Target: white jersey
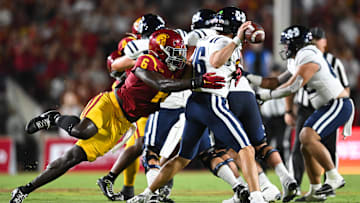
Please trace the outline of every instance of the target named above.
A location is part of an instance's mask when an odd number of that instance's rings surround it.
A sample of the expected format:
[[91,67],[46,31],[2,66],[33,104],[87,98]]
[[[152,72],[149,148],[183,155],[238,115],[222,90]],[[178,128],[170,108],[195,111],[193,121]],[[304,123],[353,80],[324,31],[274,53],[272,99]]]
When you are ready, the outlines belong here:
[[[245,77],[240,77],[240,79],[237,85],[235,87],[235,80],[232,80],[230,84],[230,91],[239,91],[244,92],[242,91],[252,92],[254,95],[255,93],[250,84],[247,78]],[[238,48],[236,49],[235,49],[233,54],[232,57],[234,61],[240,60],[241,55],[241,50],[242,49]],[[240,66],[242,66],[241,64]]]
[[202,29],[196,29],[192,31],[187,34],[185,40],[184,40],[186,45],[191,46],[196,46],[197,42],[201,39],[205,39],[207,37],[214,35],[216,35],[216,31],[211,29],[204,28]]
[[125,46],[124,52],[126,56],[133,60],[135,60],[140,56],[143,54],[147,54],[148,53],[149,45],[149,39],[139,39],[137,40],[133,40],[127,43],[126,48]]
[[193,65],[196,75],[201,75],[207,73],[213,72],[217,75],[225,78],[225,87],[220,89],[199,88],[193,91],[198,91],[211,93],[216,95],[221,96],[226,98],[228,94],[229,90],[230,83],[232,78],[232,73],[236,70],[235,63],[238,58],[237,51],[234,51],[233,54],[227,62],[222,66],[218,68],[213,67],[210,63],[210,57],[214,52],[219,50],[223,48],[233,41],[231,39],[225,36],[219,35],[213,35],[208,37],[203,40],[199,40],[193,55],[192,58]]
[[329,101],[338,97],[338,96],[344,89],[340,82],[337,78],[331,67],[325,59],[322,52],[313,45],[309,45],[304,47],[298,51],[295,58],[294,63],[296,70],[302,65],[309,63],[315,63],[319,65],[319,69],[312,77],[308,82],[305,87],[309,94],[309,98],[312,105],[315,109],[317,109],[329,102]]

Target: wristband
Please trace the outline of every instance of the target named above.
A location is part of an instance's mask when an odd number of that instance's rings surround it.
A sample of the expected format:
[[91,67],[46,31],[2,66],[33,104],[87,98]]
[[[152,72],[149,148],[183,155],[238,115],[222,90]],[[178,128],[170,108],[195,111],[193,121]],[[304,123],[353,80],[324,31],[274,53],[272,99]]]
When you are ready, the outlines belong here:
[[202,87],[203,83],[203,80],[201,75],[200,77],[196,77],[191,79],[191,89],[196,89]]
[[233,41],[236,45],[237,46],[241,46],[242,45],[241,41],[239,37],[235,36],[232,40],[232,43]]

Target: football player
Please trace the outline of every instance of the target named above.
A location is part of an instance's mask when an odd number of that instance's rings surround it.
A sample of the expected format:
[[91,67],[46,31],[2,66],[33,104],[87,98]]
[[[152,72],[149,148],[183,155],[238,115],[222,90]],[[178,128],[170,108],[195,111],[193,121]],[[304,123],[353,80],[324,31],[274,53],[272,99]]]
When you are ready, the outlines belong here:
[[97,157],[101,156],[111,149],[130,127],[135,122],[141,117],[145,117],[159,109],[159,103],[163,101],[171,91],[179,91],[187,89],[204,88],[223,88],[224,78],[211,73],[207,73],[190,79],[191,75],[191,68],[184,69],[186,57],[186,49],[181,36],[172,30],[162,29],[153,33],[150,38],[149,47],[150,53],[139,57],[134,67],[129,74],[123,85],[110,92],[103,92],[91,99],[83,111],[80,117],[74,116],[62,115],[58,112],[53,110],[44,113],[30,120],[26,127],[27,133],[32,134],[40,130],[47,129],[52,126],[57,126],[67,131],[69,135],[80,140],[62,156],[50,163],[46,169],[42,173],[29,183],[13,190],[10,203],[20,203],[34,190],[54,180],[62,175],[72,167],[84,161],[95,161]]
[[[136,121],[137,130],[135,132],[126,143],[125,151],[120,155],[107,175],[104,176],[98,179],[97,183],[105,196],[109,199],[115,201],[119,201],[126,200],[134,196],[134,184],[137,171],[138,172],[140,164],[138,157],[141,155],[143,147],[143,141],[144,131],[147,119],[147,117],[143,117]],[[115,58],[111,61],[110,66],[112,74],[117,78],[116,84],[121,83],[124,79],[129,71],[128,67],[132,65],[139,56],[148,52],[149,36],[155,31],[165,27],[165,21],[160,16],[153,14],[146,14],[136,20],[133,24],[131,36],[138,37],[132,41],[131,45],[123,43],[121,44],[123,52],[122,55]],[[113,185],[116,179],[124,170],[124,185],[122,190],[118,193],[114,194],[113,189]],[[131,52],[136,50],[136,52]]]
[[[187,119],[181,142],[181,148],[179,154],[162,167],[159,174],[151,185],[142,193],[127,201],[130,202],[146,202],[150,199],[156,197],[155,191],[162,186],[168,181],[180,170],[188,164],[198,153],[199,141],[205,128],[207,127],[214,132],[215,141],[234,148],[242,158],[242,167],[249,186],[250,194],[250,201],[255,202],[264,202],[259,186],[255,160],[255,152],[240,123],[237,119],[225,105],[228,92],[229,83],[232,77],[232,73],[236,70],[232,55],[241,43],[243,39],[244,30],[248,28],[250,22],[243,23],[239,9],[235,8],[238,11],[232,15],[237,15],[234,19],[240,22],[235,29],[230,31],[225,29],[219,31],[219,35],[213,35],[197,43],[193,59],[193,65],[195,74],[200,75],[206,72],[213,71],[225,77],[228,85],[226,87],[216,91],[208,91],[204,89],[200,89],[194,90],[187,103],[185,114]],[[232,41],[230,37],[234,37]]]
[[[237,85],[235,79],[230,85],[230,91],[227,97],[230,109],[242,123],[245,131],[249,138],[251,143],[255,148],[257,158],[261,159],[271,167],[274,168],[282,184],[283,192],[283,201],[287,202],[291,200],[296,196],[297,184],[294,178],[289,173],[284,164],[278,151],[267,143],[260,112],[256,101],[255,94],[248,81],[245,77],[240,77]],[[279,197],[279,190],[271,183],[263,172],[260,165],[258,163],[260,186],[266,201],[276,201]],[[234,9],[230,8],[226,8],[219,11],[219,12],[223,11],[222,20],[231,23],[225,28],[232,29],[232,23],[236,22],[233,15],[228,14],[234,12]],[[243,67],[243,59],[240,48],[237,50],[239,58],[236,59],[236,64],[238,69]],[[245,13],[243,11],[241,14],[245,21],[246,17]],[[219,26],[221,30],[223,26]],[[237,155],[236,159],[239,158]]]
[[[338,172],[331,159],[330,153],[322,142],[341,125],[345,124],[343,135],[348,137],[351,133],[351,127],[353,116],[354,107],[348,93],[341,84],[333,70],[324,57],[322,52],[312,44],[312,34],[306,27],[296,25],[286,28],[281,34],[281,44],[285,45],[281,55],[283,59],[288,59],[288,72],[292,75],[281,87],[276,88],[281,80],[277,78],[263,78],[259,76],[251,74],[247,76],[251,82],[265,88],[270,88],[273,90],[263,91],[258,93],[258,97],[262,100],[284,97],[295,93],[302,87],[306,89],[309,93],[309,100],[315,111],[308,117],[303,126],[300,133],[300,137],[301,147],[310,183],[311,191],[311,195],[316,196],[323,196],[315,199],[325,200],[325,195],[334,194],[335,190],[344,186],[345,182],[343,178]],[[320,179],[322,167],[325,170],[326,180],[322,187]],[[280,75],[284,77],[286,73]]]
[[[313,113],[315,109],[311,106],[309,98],[308,93],[305,88],[301,88],[297,93],[296,101],[298,108],[296,113],[292,112],[293,101],[294,103],[293,95],[286,99],[287,103],[285,108],[288,110],[284,117],[288,125],[295,125],[296,131],[296,137],[294,145],[291,152],[290,169],[292,169],[295,177],[299,185],[301,184],[303,175],[305,169],[304,162],[301,151],[300,146],[300,141],[299,137],[301,129],[305,122],[308,117]],[[330,53],[325,51],[327,43],[325,32],[321,27],[315,27],[310,29],[313,38],[313,42],[316,46],[323,54],[324,58],[327,60],[337,77],[337,78],[345,88],[346,91],[350,93],[349,83],[346,75],[344,67],[340,60]],[[338,137],[338,133],[337,130],[331,133],[328,138],[323,141],[324,145],[326,146],[330,153],[333,161],[337,168],[336,142]],[[316,186],[310,185],[310,189],[306,194],[295,201],[320,201],[325,200],[324,196],[319,196],[314,194]],[[287,60],[293,60],[292,58]]]

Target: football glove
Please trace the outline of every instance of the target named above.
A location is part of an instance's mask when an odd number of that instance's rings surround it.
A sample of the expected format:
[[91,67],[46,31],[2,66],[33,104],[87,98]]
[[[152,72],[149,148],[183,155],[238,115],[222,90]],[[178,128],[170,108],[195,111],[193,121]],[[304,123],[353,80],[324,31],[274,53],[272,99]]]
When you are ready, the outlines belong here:
[[216,76],[214,72],[210,73],[205,73],[202,75],[198,77],[191,79],[191,83],[192,89],[201,88],[199,87],[206,88],[216,89],[220,89],[223,87],[225,82],[224,77],[220,76]]
[[232,74],[232,79],[236,80],[235,81],[235,87],[237,86],[242,75],[242,70],[239,66]]

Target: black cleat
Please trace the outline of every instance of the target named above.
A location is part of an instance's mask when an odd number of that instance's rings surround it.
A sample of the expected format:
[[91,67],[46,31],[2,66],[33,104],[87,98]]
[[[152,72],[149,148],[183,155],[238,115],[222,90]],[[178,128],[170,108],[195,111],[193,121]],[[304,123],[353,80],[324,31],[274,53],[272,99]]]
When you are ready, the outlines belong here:
[[127,195],[121,191],[121,192],[116,193],[113,195],[111,200],[114,201],[124,201],[132,198],[133,196],[134,198],[134,194],[130,195]]
[[330,184],[326,183],[322,185],[322,187],[315,192],[316,195],[320,195],[325,194],[327,196],[331,196],[331,197],[335,196],[335,190],[340,188],[344,187],[345,183],[345,182],[342,178],[342,180],[338,182],[335,188],[333,188]]
[[240,201],[240,203],[248,203],[250,202],[249,198],[250,194],[248,189],[244,186],[242,185],[238,185],[235,189],[235,193],[236,193]]
[[21,188],[17,188],[13,190],[11,194],[12,194],[12,197],[10,201],[8,202],[11,203],[22,203],[24,199],[29,195],[24,193],[19,189]]
[[48,129],[52,126],[56,125],[55,123],[55,119],[60,116],[60,113],[54,110],[50,110],[36,117],[29,121],[25,128],[25,130],[28,134],[32,134],[37,132],[40,130],[44,129]]
[[[104,177],[101,178],[97,180],[97,184],[100,188],[103,193],[109,200],[114,201],[115,201],[114,195],[115,195],[113,191],[113,182],[112,182],[108,179]],[[122,201],[125,199],[121,199],[121,198],[118,194],[117,199],[118,197],[117,201]]]

